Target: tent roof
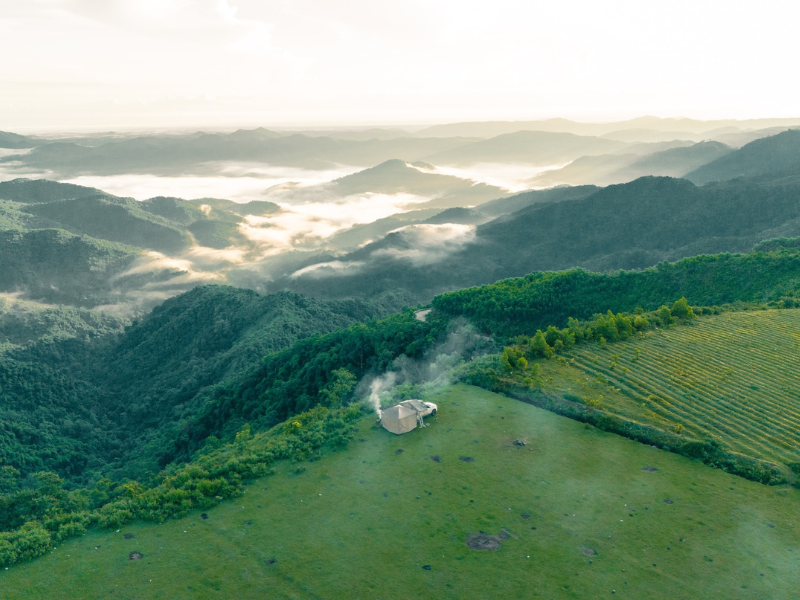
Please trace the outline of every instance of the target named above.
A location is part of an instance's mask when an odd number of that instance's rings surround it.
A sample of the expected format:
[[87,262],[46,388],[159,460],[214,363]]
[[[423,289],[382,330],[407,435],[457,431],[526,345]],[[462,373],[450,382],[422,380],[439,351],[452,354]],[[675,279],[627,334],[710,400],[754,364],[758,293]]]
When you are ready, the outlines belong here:
[[409,407],[401,404],[399,405],[393,406],[382,411],[381,416],[387,416],[392,417],[400,419],[406,417],[410,415],[415,415],[416,411]]

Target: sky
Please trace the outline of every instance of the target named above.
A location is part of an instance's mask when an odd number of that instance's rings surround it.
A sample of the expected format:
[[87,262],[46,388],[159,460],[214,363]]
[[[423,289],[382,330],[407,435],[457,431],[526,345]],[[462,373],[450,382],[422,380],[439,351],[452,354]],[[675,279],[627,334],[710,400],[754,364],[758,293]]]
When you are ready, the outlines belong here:
[[792,1],[682,0],[570,0],[548,1],[524,0],[0,0],[0,130],[20,131],[260,126],[284,127],[396,125],[407,126],[467,120],[535,119],[561,116],[586,121],[604,121],[647,114],[709,118],[797,117],[800,82],[795,75],[796,23],[800,22],[800,3]]

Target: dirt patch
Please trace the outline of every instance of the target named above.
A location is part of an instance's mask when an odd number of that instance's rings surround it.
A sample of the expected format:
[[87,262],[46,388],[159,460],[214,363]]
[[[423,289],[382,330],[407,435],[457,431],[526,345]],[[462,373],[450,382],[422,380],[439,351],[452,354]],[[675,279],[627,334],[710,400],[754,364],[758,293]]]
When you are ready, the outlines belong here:
[[484,532],[470,534],[467,538],[466,543],[469,549],[480,551],[495,551],[500,549],[500,540],[499,536],[490,535]]
[[126,533],[122,536],[127,540],[130,539],[134,539],[134,534],[130,533]]
[[405,451],[402,449],[398,449],[395,451],[395,455],[399,455],[403,453]]
[[145,556],[141,553],[136,551],[129,553],[129,560],[140,560]]
[[437,463],[441,463],[442,461],[440,457],[441,456],[435,455],[431,456],[430,455],[430,459],[435,462]]
[[646,466],[641,468],[641,470],[647,472],[657,472],[658,470],[658,468],[651,466]]
[[465,456],[460,456],[459,459],[460,460],[464,462],[470,463],[475,462],[475,459],[473,457]]
[[664,503],[669,505],[674,504],[674,501],[672,499],[666,498],[664,501]]
[[584,555],[592,557],[592,556],[596,556],[597,554],[596,550],[590,547],[586,546],[582,546],[581,545],[580,550]]

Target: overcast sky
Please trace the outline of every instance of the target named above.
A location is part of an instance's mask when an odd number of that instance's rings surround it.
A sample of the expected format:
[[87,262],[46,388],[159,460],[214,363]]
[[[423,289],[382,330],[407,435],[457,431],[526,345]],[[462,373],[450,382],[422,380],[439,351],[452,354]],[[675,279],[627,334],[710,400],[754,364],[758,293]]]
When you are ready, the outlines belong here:
[[59,128],[71,130],[104,128],[412,124],[482,119],[531,119],[562,116],[583,120],[609,120],[642,115],[712,117],[800,116],[797,39],[800,5],[797,1],[533,0],[0,0],[0,129],[18,131]]

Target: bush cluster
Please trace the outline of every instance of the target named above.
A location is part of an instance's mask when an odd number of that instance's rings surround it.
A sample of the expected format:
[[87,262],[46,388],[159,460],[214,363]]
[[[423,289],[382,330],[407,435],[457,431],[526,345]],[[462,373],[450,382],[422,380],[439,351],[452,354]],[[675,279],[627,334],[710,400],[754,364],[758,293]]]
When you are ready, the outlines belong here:
[[90,527],[118,528],[134,520],[162,522],[168,519],[184,516],[194,509],[211,507],[226,499],[241,495],[244,480],[269,474],[274,463],[279,460],[303,461],[319,454],[323,448],[337,449],[345,446],[352,437],[352,424],[362,416],[361,408],[353,406],[331,410],[320,405],[266,432],[253,435],[248,424],[241,428],[234,441],[222,445],[214,437],[196,454],[193,463],[162,472],[150,488],[132,480],[115,484],[105,479],[92,488],[66,492],[62,479],[53,473],[39,472],[27,481],[20,481],[14,469],[4,468],[0,473],[0,521],[0,567],[6,567],[44,554],[60,541],[83,534]]

